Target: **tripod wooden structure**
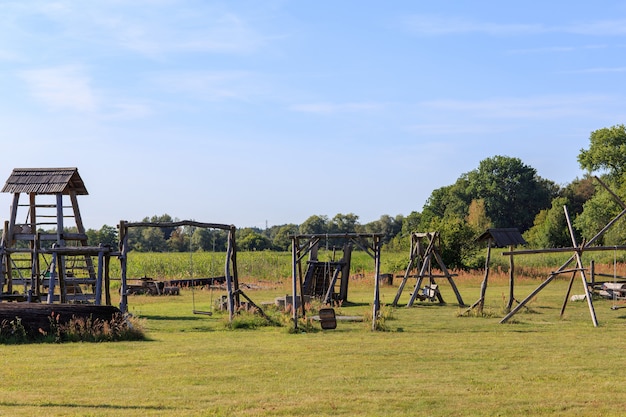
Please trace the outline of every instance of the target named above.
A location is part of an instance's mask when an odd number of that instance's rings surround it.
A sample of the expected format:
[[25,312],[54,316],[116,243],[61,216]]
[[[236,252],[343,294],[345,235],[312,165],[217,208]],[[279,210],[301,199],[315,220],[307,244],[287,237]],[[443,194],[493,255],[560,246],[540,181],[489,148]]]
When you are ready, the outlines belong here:
[[[427,299],[431,301],[437,300],[441,303],[445,303],[442,296],[435,281],[436,278],[446,278],[455,293],[459,306],[465,305],[451,274],[444,263],[439,248],[439,231],[434,232],[424,233],[413,232],[411,235],[411,244],[409,260],[406,270],[393,302],[392,305],[397,306],[399,300],[409,278],[416,278],[417,280],[414,289],[406,306],[411,308],[418,297],[423,300]],[[441,272],[439,275],[434,274],[432,268],[433,258]],[[424,278],[428,278],[429,284],[422,289],[421,286]],[[418,270],[417,274],[411,273]]]

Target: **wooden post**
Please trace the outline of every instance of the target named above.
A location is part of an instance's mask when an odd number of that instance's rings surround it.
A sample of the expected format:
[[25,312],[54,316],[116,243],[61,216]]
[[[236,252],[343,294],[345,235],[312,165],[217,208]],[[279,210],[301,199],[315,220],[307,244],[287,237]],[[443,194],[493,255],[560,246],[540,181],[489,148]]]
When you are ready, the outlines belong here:
[[111,305],[110,282],[110,252],[106,252],[108,253],[105,256],[105,274],[104,278],[105,292],[105,302],[107,306]]
[[[65,241],[63,235],[64,230],[63,201],[63,195],[57,192],[56,197],[57,228],[57,243],[59,247],[65,247]],[[59,276],[59,285],[61,294],[60,301],[62,303],[67,303],[67,294],[64,256],[60,255],[57,259],[57,268]]]
[[127,285],[127,265],[128,243],[127,229],[126,222],[122,220],[119,226],[119,244],[121,253],[119,258],[120,260],[121,280],[120,297],[120,311],[123,313],[127,313],[128,304]]
[[102,244],[99,244],[100,250],[98,253],[98,265],[96,285],[95,292],[95,305],[101,305],[102,299],[103,276],[104,262],[104,253],[102,249],[103,248]]
[[48,304],[52,304],[54,301],[54,295],[56,280],[56,275],[57,255],[56,251],[52,253],[52,258],[50,266],[50,271],[49,284],[47,302]]
[[231,225],[229,229],[229,241],[232,246],[231,249],[231,253],[229,258],[231,263],[231,271],[233,286],[234,300],[234,304],[237,309],[241,308],[240,307],[239,285],[237,265],[236,257],[237,259],[236,238],[236,227]]
[[[509,254],[509,297],[508,302],[506,307],[506,311],[509,312],[512,307],[514,299],[515,301],[514,294],[514,256]],[[510,244],[510,248],[511,253],[514,249],[514,246]]]
[[340,286],[339,299],[344,302],[348,302],[348,294],[349,280],[351,260],[352,246],[348,243],[346,243],[343,248],[343,260],[344,264],[341,271],[341,279]]
[[298,312],[296,307],[297,291],[297,268],[299,247],[299,243],[297,237],[293,236],[292,239],[292,316],[294,324],[294,329],[298,329]]
[[491,253],[492,239],[488,239],[488,244],[486,260],[485,267],[485,275],[483,281],[481,285],[481,289],[478,307],[480,315],[482,314],[486,295],[486,291],[488,283],[488,278],[490,270],[490,257]]
[[234,315],[234,304],[233,285],[230,268],[230,265],[233,248],[233,236],[232,229],[229,233],[227,251],[226,257],[225,274],[227,286],[228,307],[229,317],[229,322],[232,323]]
[[380,308],[380,244],[378,235],[373,235],[373,244],[375,267],[375,286],[373,306],[372,330],[375,331],[377,327],[376,324],[378,319]]
[[[402,280],[400,284],[395,297],[392,304],[395,308],[396,307],[401,295],[408,280],[410,273],[413,269],[415,263],[418,256],[416,252],[418,248],[415,243],[416,237],[414,232],[411,237],[411,244],[410,251],[409,262],[407,266]],[[419,265],[417,268],[420,269]]]

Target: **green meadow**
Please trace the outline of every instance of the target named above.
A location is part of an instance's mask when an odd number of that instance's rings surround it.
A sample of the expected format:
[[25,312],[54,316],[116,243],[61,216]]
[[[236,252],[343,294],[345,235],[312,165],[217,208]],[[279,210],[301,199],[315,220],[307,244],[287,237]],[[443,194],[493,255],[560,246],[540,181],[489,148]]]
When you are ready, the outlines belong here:
[[[308,319],[300,324],[301,331],[294,334],[289,316],[273,306],[275,298],[290,292],[289,270],[280,277],[257,279],[242,273],[243,291],[273,318],[273,325],[244,313],[229,327],[228,314],[219,310],[216,302],[225,292],[221,289],[184,289],[179,296],[129,296],[129,309],[144,329],[148,340],[128,342],[1,345],[2,378],[0,416],[423,416],[622,416],[626,411],[626,377],[622,370],[621,355],[626,348],[626,309],[612,308],[626,305],[612,300],[593,300],[600,326],[594,328],[586,302],[569,302],[562,318],[559,313],[568,288],[569,276],[552,281],[506,324],[500,324],[508,290],[507,271],[496,266],[489,281],[484,316],[463,315],[449,286],[439,279],[441,292],[447,304],[420,302],[406,309],[410,288],[405,289],[398,308],[390,307],[400,280],[381,286],[383,331],[370,331],[374,283],[369,271],[350,282],[349,302],[335,307],[337,315],[363,317],[364,322],[339,320],[335,330],[321,330],[319,323],[309,319],[319,306],[309,306]],[[460,274],[454,279],[467,305],[479,299],[482,272]],[[520,301],[541,283],[542,278],[520,276],[515,285],[515,296]],[[575,279],[572,294],[582,293],[580,278]],[[193,314],[193,309],[213,312],[212,316]],[[609,272],[612,264],[602,265]],[[291,262],[288,256],[280,262]]]

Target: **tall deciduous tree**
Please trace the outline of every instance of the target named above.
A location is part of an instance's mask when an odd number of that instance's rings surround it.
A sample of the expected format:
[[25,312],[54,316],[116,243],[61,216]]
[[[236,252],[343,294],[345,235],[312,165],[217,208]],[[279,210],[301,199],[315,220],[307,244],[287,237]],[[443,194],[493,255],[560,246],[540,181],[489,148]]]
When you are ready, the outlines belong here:
[[581,167],[591,172],[605,170],[610,176],[622,177],[626,171],[626,127],[622,124],[607,128],[602,128],[591,133],[590,138],[590,146],[587,150],[581,149],[578,157],[578,161]]
[[[626,193],[626,186],[624,181],[626,177],[626,127],[622,124],[606,128],[599,129],[591,133],[589,149],[581,149],[578,157],[578,161],[581,167],[590,173],[600,171],[604,180],[618,196],[623,197]],[[610,194],[602,188],[598,188],[597,192],[589,200],[585,202],[583,212],[576,219],[575,224],[581,231],[584,237],[588,239],[596,233],[610,221],[621,209]],[[601,240],[605,244],[622,244],[626,237],[622,220],[605,234]]]
[[539,177],[535,169],[525,164],[518,158],[502,156],[497,156],[480,161],[478,169],[467,174],[467,194],[474,199],[484,199],[486,215],[493,221],[493,227],[518,227],[522,232],[532,227],[534,218],[539,211],[550,207],[551,201],[558,193],[558,186],[552,182]]

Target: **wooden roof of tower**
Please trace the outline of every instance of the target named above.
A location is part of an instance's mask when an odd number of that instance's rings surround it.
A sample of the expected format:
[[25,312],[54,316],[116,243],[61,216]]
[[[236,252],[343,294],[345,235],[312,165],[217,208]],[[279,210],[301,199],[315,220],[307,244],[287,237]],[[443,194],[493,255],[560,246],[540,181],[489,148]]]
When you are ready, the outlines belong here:
[[56,193],[69,194],[72,190],[77,195],[89,195],[80,176],[77,168],[15,168],[6,182],[1,192],[11,193],[58,194]]

